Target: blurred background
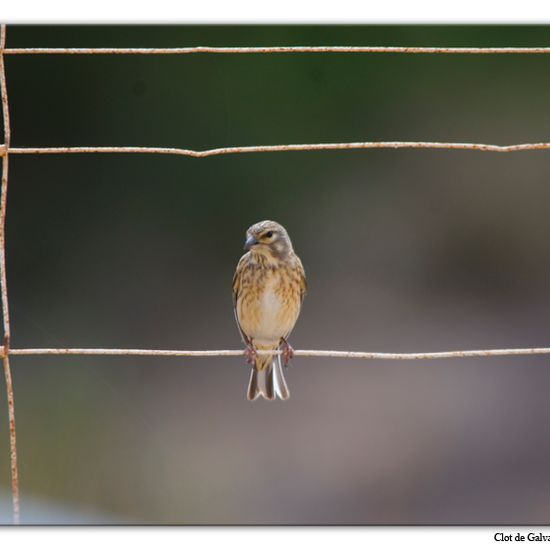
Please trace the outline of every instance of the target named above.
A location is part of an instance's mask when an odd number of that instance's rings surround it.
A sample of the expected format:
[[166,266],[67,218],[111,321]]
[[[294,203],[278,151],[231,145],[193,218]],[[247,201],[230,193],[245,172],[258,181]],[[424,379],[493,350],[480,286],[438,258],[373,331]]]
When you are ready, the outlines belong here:
[[[297,152],[194,158],[146,155],[12,155],[7,226],[7,256],[13,347],[121,347],[167,349],[235,349],[241,345],[232,312],[231,281],[248,225],[268,217],[284,224],[307,270],[310,291],[291,341],[295,348],[408,352],[549,345],[550,291],[550,155],[545,151],[507,154],[451,151],[370,150],[341,152]],[[550,518],[549,357],[526,357],[404,362],[296,358],[287,374],[292,398],[287,402],[246,402],[249,367],[239,358],[181,358],[13,357],[23,523],[261,524],[405,524],[548,523]],[[466,55],[281,54],[277,55],[99,56],[7,56],[6,63],[14,146],[124,145],[205,148],[241,145],[389,140],[463,141],[507,144],[550,140],[550,56],[540,55],[471,56]],[[8,26],[7,47],[134,47],[306,45],[549,46],[550,27],[463,26]],[[0,436],[0,522],[10,522],[7,406],[2,382]]]

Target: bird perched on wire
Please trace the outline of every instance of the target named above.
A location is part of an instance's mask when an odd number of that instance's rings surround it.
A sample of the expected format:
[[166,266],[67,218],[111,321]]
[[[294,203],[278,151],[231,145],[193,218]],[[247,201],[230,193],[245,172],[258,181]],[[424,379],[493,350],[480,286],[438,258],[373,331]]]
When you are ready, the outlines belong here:
[[[294,251],[288,234],[284,227],[273,221],[266,220],[253,225],[246,231],[245,252],[238,263],[233,280],[233,296],[235,317],[243,340],[246,345],[247,361],[252,367],[247,396],[250,401],[260,396],[269,400],[279,398],[285,400],[289,398],[289,392],[282,369],[282,362],[286,365],[293,355],[293,351],[287,340],[298,318],[303,300],[306,293],[306,277],[301,261]],[[281,354],[273,355],[256,353],[260,350],[280,350]]]

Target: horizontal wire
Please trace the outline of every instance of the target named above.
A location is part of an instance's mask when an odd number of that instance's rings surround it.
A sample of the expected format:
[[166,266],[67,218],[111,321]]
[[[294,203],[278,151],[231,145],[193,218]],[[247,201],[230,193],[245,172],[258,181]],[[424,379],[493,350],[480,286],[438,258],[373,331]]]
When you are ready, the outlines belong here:
[[19,48],[5,48],[0,53],[6,55],[34,55],[38,54],[63,55],[100,55],[111,54],[134,55],[170,55],[193,54],[261,54],[312,53],[379,53],[402,54],[483,54],[487,55],[500,54],[550,54],[550,47],[418,47],[396,46],[283,46],[261,47],[225,47],[198,46],[194,47],[154,48],[50,48],[39,47]]
[[32,147],[7,147],[0,144],[0,155],[13,154],[87,154],[91,153],[114,154],[158,154],[187,156],[199,158],[229,154],[296,151],[345,150],[374,149],[440,149],[486,151],[502,153],[535,150],[550,150],[550,142],[527,143],[507,145],[499,145],[479,143],[442,142],[420,141],[371,141],[369,142],[354,142],[299,144],[275,145],[240,146],[198,150],[179,148],[120,146]]
[[[550,354],[550,348],[514,348],[510,349],[495,349],[415,353],[392,353],[316,350],[294,350],[294,356],[300,357],[326,357],[348,359],[412,360],[484,357],[509,356],[544,355]],[[16,349],[10,348],[9,355],[29,356],[34,355],[83,355],[106,356],[158,356],[191,357],[236,356],[245,356],[246,350],[160,350],[136,349],[52,348],[22,348]],[[257,350],[258,355],[280,355],[282,351]]]

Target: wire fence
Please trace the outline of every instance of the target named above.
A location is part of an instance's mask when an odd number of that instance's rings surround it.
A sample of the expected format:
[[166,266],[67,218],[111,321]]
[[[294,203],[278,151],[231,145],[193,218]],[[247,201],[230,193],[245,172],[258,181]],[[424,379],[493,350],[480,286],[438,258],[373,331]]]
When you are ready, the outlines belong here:
[[[435,149],[468,150],[501,153],[550,149],[550,142],[513,144],[507,145],[419,141],[395,141],[266,145],[218,148],[199,151],[190,149],[130,146],[126,147],[11,147],[9,107],[4,58],[9,55],[174,55],[201,54],[325,54],[329,53],[398,54],[471,54],[475,55],[522,54],[550,54],[550,47],[503,47],[499,48],[334,46],[218,47],[150,48],[6,48],[6,25],[0,25],[0,87],[4,132],[4,143],[0,145],[0,155],[2,159],[2,171],[0,201],[0,291],[2,308],[3,344],[0,348],[5,379],[9,422],[11,484],[13,523],[17,525],[20,521],[19,486],[14,395],[9,356],[54,355],[132,356],[190,357],[245,356],[245,350],[186,350],[55,348],[10,348],[11,336],[5,254],[5,232],[8,183],[9,155],[28,154],[85,154],[89,153],[118,154],[122,153],[179,155],[202,158],[217,155],[301,151],[372,149]],[[495,349],[417,353],[389,353],[319,350],[295,350],[294,355],[300,357],[324,357],[348,359],[403,360],[423,360],[506,356],[550,355],[550,347],[535,348]],[[272,354],[275,352],[258,350],[258,354]]]

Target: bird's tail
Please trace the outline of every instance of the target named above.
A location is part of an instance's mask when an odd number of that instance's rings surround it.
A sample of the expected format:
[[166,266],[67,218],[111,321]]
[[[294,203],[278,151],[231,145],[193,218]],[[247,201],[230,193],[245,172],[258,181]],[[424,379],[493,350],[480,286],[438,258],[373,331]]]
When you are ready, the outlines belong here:
[[248,400],[254,401],[258,396],[262,396],[264,399],[273,400],[278,397],[282,400],[287,400],[290,395],[284,376],[281,359],[281,355],[270,356],[265,355],[256,357],[256,363],[252,369],[247,394]]

